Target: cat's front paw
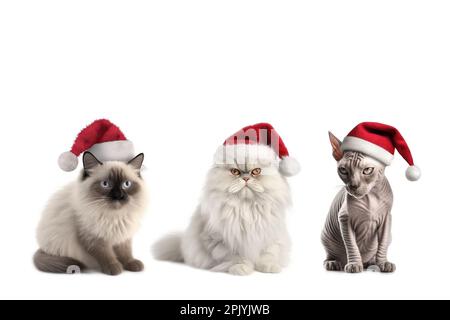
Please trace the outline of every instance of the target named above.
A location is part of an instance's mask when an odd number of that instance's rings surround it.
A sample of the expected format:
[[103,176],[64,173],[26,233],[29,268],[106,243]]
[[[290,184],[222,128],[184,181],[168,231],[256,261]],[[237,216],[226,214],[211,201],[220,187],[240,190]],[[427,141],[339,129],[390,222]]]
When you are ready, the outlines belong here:
[[332,260],[328,260],[324,262],[324,266],[327,271],[342,271],[342,266],[338,261]]
[[140,272],[144,270],[144,263],[139,260],[135,259],[129,262],[124,265],[125,270],[132,272]]
[[102,272],[105,274],[113,276],[116,276],[122,273],[123,272],[123,268],[120,262],[114,262],[107,265],[103,266],[102,267]]
[[377,265],[382,273],[394,273],[396,270],[396,265],[394,263],[388,262],[384,262],[382,263],[378,263]]
[[363,264],[359,263],[348,263],[345,267],[345,272],[348,273],[359,273],[363,272]]
[[273,273],[273,274],[282,272],[282,268],[278,263],[274,262],[263,262],[265,263],[260,263],[256,265],[256,270],[262,273]]
[[232,266],[231,266],[228,271],[231,275],[242,276],[246,276],[252,274],[254,271],[254,269],[250,266],[246,264],[236,264]]

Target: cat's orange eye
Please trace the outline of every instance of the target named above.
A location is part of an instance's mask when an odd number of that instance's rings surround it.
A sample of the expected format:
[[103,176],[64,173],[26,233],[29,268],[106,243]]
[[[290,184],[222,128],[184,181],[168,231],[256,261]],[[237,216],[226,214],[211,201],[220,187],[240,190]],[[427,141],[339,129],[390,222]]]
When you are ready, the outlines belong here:
[[259,168],[254,169],[251,173],[253,177],[254,175],[254,177],[259,176],[262,172],[263,171]]
[[349,172],[345,169],[347,168],[341,167],[339,169],[339,173],[343,175],[347,175],[348,173]]
[[241,171],[237,169],[234,168],[230,170],[231,174],[235,176],[239,176],[241,175]]
[[366,168],[363,170],[363,174],[365,175],[369,175],[373,174],[374,170],[374,168],[372,167],[368,167],[370,168]]

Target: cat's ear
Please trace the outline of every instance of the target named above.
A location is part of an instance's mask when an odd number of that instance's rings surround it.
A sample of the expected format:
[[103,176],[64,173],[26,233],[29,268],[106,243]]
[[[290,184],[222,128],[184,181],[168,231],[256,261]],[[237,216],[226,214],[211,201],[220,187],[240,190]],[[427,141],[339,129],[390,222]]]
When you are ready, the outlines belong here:
[[144,154],[142,153],[140,154],[128,162],[128,164],[137,170],[141,170],[144,159]]
[[83,162],[84,170],[87,171],[91,170],[96,167],[100,165],[103,165],[103,163],[96,158],[93,154],[89,152],[85,152],[83,156]]
[[333,156],[336,161],[340,161],[343,157],[343,153],[341,149],[341,146],[342,142],[335,136],[330,132],[329,133],[329,137],[333,152]]

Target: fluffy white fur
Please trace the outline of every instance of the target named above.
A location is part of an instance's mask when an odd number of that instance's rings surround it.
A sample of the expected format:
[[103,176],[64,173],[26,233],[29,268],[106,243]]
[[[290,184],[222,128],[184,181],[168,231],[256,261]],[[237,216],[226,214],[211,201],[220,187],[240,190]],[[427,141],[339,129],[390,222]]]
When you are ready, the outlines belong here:
[[[51,198],[44,212],[37,230],[37,238],[40,248],[48,254],[73,258],[81,262],[89,268],[97,268],[98,264],[81,246],[78,239],[78,228],[98,238],[104,239],[114,245],[122,243],[127,240],[132,238],[137,230],[147,202],[145,190],[139,193],[139,198],[130,199],[130,203],[122,208],[113,210],[105,204],[98,201],[93,202],[88,200],[89,185],[90,179],[69,184]],[[104,165],[93,171],[92,179],[99,179],[108,173],[111,167],[121,167],[131,177],[138,175],[131,167],[121,162],[106,162]],[[140,187],[145,189],[145,183],[140,183]],[[135,181],[141,181],[137,177]]]
[[[285,177],[280,174],[277,164],[265,157],[246,157],[245,162],[223,163],[218,165],[216,153],[216,164],[209,172],[203,196],[199,205],[186,232],[181,235],[171,235],[157,243],[154,247],[155,257],[160,260],[166,260],[179,262],[183,261],[190,266],[220,272],[226,272],[237,275],[247,275],[255,271],[270,273],[280,272],[287,263],[290,244],[285,221],[286,210],[291,204],[290,190]],[[262,174],[258,177],[245,176],[250,178],[247,185],[242,177],[233,176],[230,171],[233,167],[245,172],[250,172],[256,168],[262,168]]]

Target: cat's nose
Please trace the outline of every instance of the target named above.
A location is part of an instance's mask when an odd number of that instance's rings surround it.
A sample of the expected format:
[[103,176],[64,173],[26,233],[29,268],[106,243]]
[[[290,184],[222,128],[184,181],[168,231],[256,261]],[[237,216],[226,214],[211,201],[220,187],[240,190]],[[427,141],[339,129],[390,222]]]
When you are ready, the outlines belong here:
[[351,190],[357,190],[359,186],[355,184],[350,184],[349,187]]
[[243,177],[243,179],[246,183],[247,182],[251,179],[248,177]]
[[124,192],[120,191],[116,191],[118,190],[112,192],[112,198],[115,200],[124,200],[126,198],[126,194]]

